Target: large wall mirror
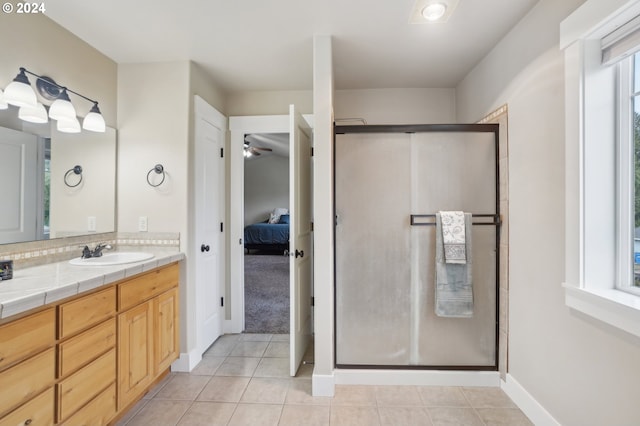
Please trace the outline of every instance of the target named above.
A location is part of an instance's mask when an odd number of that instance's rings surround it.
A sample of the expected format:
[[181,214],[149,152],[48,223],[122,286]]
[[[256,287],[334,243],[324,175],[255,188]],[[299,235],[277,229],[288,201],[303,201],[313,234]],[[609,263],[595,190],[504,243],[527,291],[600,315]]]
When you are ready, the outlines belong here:
[[110,127],[103,133],[84,131],[75,134],[63,133],[56,130],[55,122],[35,125],[18,119],[17,107],[0,111],[0,178],[2,195],[0,205],[0,244],[23,242],[115,231],[116,173],[116,130]]

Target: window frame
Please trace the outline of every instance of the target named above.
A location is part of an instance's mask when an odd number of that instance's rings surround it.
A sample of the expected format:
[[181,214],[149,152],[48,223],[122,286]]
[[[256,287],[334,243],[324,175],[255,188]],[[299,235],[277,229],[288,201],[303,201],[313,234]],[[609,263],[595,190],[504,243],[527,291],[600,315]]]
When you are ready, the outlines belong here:
[[640,296],[640,289],[633,286],[634,278],[634,248],[635,222],[634,218],[635,206],[635,175],[633,118],[634,108],[634,100],[640,93],[634,91],[634,62],[635,55],[630,55],[614,65],[617,69],[617,79],[616,83],[618,96],[617,107],[617,128],[616,137],[618,154],[617,159],[617,207],[618,211],[617,230],[617,272],[615,285],[616,289]]
[[[620,283],[628,282],[634,271],[629,266],[632,256],[633,234],[626,232],[631,229],[631,215],[630,168],[626,175],[620,173],[622,163],[629,160],[629,152],[621,149],[620,136],[632,131],[628,114],[624,125],[620,106],[625,98],[621,92],[619,66],[602,65],[601,39],[623,24],[640,15],[640,1],[628,2],[613,0],[588,0],[561,23],[560,45],[565,55],[565,164],[566,168],[565,189],[565,303],[568,307],[640,338],[640,297]],[[631,102],[627,91],[626,102]]]

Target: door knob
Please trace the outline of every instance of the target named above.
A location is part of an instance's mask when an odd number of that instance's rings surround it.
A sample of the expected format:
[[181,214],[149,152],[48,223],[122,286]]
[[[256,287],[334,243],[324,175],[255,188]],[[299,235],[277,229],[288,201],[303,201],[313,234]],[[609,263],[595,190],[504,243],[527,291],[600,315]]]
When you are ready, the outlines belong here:
[[210,246],[208,245],[202,244],[201,247],[201,252],[208,252],[210,250]]
[[296,249],[295,252],[295,258],[302,257],[304,257],[304,252],[305,251],[301,250],[300,251]]

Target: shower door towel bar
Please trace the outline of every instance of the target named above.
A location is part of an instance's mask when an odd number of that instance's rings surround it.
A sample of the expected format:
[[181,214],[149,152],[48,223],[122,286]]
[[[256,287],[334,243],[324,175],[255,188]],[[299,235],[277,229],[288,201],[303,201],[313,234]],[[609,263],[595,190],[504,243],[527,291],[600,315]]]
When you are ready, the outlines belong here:
[[[411,214],[410,217],[410,222],[411,226],[436,226],[435,220],[436,214],[431,214],[415,215]],[[500,225],[501,223],[500,214],[472,214],[472,218],[487,218],[472,222],[473,225]],[[433,219],[433,221],[419,221],[424,218],[429,219]],[[490,221],[482,221],[489,218],[493,219]]]

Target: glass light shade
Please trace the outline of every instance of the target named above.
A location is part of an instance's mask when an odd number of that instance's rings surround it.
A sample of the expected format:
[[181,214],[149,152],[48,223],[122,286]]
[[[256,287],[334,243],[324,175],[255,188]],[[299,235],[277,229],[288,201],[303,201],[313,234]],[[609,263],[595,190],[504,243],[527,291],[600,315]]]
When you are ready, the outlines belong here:
[[444,16],[446,9],[446,5],[442,3],[433,3],[428,5],[422,10],[422,14],[425,19],[431,21],[436,21]]
[[43,104],[38,102],[36,107],[32,107],[24,106],[19,108],[18,116],[21,120],[33,123],[48,123],[48,117],[47,112]]
[[106,125],[105,121],[98,108],[97,104],[94,105],[90,112],[84,117],[82,128],[86,130],[97,132],[106,132]]
[[78,133],[82,130],[78,119],[74,117],[73,120],[59,119],[56,126],[58,131],[65,133]]
[[35,108],[37,105],[37,98],[35,93],[28,81],[25,82],[13,80],[5,89],[4,94],[4,99],[6,103],[20,107],[26,106]]
[[66,89],[63,89],[58,98],[54,101],[50,107],[49,111],[49,115],[52,119],[61,120],[66,120],[70,121],[77,120],[76,115],[76,111],[69,98]]
[[8,104],[4,99],[4,95],[2,90],[0,88],[0,110],[3,110],[8,109]]

